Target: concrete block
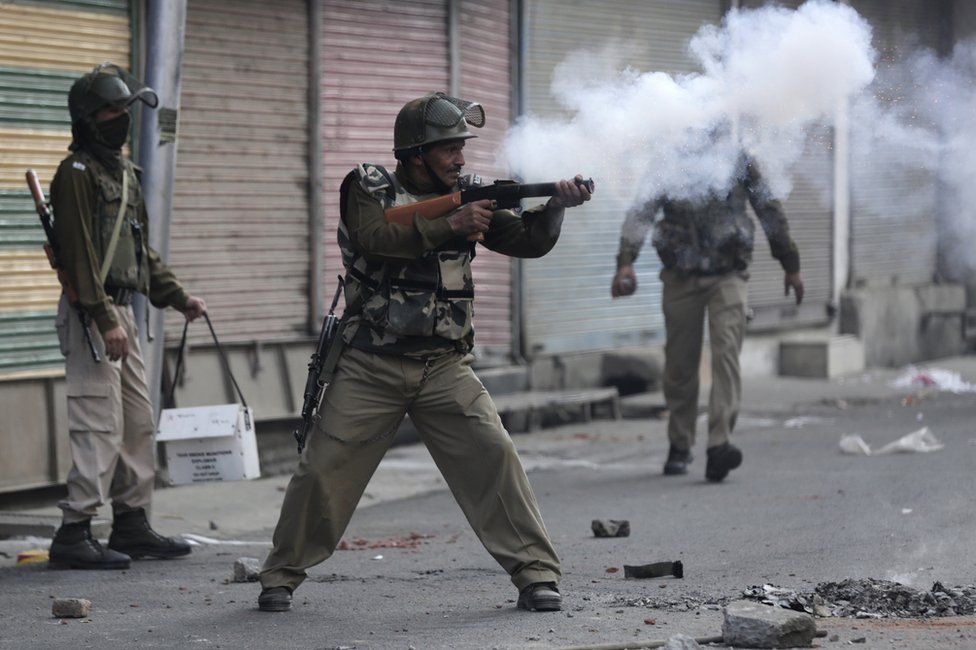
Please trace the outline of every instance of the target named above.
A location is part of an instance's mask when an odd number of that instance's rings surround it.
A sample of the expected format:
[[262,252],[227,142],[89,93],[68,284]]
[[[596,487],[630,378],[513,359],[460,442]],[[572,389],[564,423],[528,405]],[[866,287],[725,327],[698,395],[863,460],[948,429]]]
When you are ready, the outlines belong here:
[[683,634],[676,634],[669,638],[667,642],[663,647],[664,650],[700,650],[702,647],[694,638]]
[[529,375],[528,368],[524,366],[509,365],[496,367],[475,369],[476,374],[491,395],[502,395],[525,391],[529,389]]
[[724,644],[747,648],[786,648],[811,646],[817,629],[812,617],[804,613],[766,605],[752,601],[741,600],[732,602],[725,607],[723,629]]
[[241,557],[236,560],[234,564],[233,577],[233,582],[237,583],[254,582],[258,580],[261,566],[258,559],[246,557]]
[[865,348],[861,341],[849,334],[813,340],[799,340],[781,341],[780,346],[780,360],[779,375],[786,376],[821,378],[831,378],[860,373],[865,369]]
[[931,313],[923,316],[919,333],[919,345],[922,356],[926,359],[935,359],[958,355],[965,351],[965,318],[963,314]]
[[857,336],[865,345],[865,361],[868,366],[901,366],[921,359],[918,334],[921,317],[915,287],[891,287],[858,289],[845,292],[841,297],[840,322],[840,333]]
[[663,378],[663,356],[658,350],[648,349],[637,349],[633,350],[608,352],[601,358],[600,384],[604,386],[615,386],[622,396],[647,392],[658,388]]
[[92,606],[92,602],[86,599],[74,598],[58,598],[53,601],[52,608],[52,615],[56,618],[81,618],[90,617]]
[[614,537],[629,537],[630,533],[630,525],[629,520],[595,519],[591,523],[591,528],[595,537],[605,538]]
[[919,309],[923,315],[930,313],[953,314],[958,314],[966,310],[966,289],[965,285],[947,284],[928,284],[916,288],[916,295],[919,302]]

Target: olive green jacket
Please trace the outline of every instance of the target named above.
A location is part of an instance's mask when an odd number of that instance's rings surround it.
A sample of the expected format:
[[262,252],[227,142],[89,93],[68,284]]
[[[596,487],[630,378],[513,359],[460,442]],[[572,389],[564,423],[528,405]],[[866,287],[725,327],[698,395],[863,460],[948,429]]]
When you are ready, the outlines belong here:
[[[636,260],[648,232],[653,227],[653,243],[665,268],[689,275],[709,275],[746,271],[752,259],[755,226],[745,211],[747,203],[752,206],[768,240],[772,256],[779,261],[786,273],[797,273],[801,269],[798,248],[790,235],[789,226],[780,202],[772,197],[754,161],[744,156],[740,162],[735,181],[725,196],[716,194],[697,200],[675,200],[665,197],[650,201],[627,215],[623,227],[617,263],[618,267],[630,265]],[[663,210],[663,218],[655,222],[658,210]]]
[[[120,325],[105,287],[128,289],[148,296],[153,305],[162,308],[170,306],[183,310],[189,297],[170,269],[162,262],[158,253],[148,246],[148,218],[135,166],[124,158],[122,168],[112,171],[84,150],[77,150],[62,161],[52,182],[50,194],[61,263],[66,277],[77,293],[82,307],[94,320],[100,332],[104,333]],[[129,174],[128,205],[105,285],[99,281],[102,262],[109,245],[121,201],[122,171]]]

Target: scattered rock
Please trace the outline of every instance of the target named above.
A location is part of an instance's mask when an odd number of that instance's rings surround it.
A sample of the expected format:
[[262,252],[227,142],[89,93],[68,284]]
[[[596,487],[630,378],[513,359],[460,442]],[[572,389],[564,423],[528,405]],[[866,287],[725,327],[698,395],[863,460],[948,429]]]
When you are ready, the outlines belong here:
[[672,636],[668,639],[667,644],[662,648],[665,650],[699,650],[702,648],[695,639],[689,636],[682,634],[677,634]]
[[234,568],[233,583],[255,582],[259,579],[260,567],[260,561],[254,558],[242,557],[236,560],[234,564]]
[[591,527],[595,537],[601,538],[620,537],[628,537],[630,534],[630,524],[628,520],[594,519],[591,523]]
[[86,599],[74,598],[58,598],[53,601],[52,610],[53,616],[57,618],[84,618],[90,616],[92,607],[92,602]]
[[212,520],[210,521],[209,522],[209,529],[213,531],[215,531],[219,529],[217,523]]
[[828,641],[833,642],[838,642],[840,639],[839,635],[835,634],[829,636]]
[[862,644],[866,643],[866,637],[860,637],[858,638],[852,639],[851,642],[853,644]]
[[807,614],[742,600],[733,602],[726,606],[723,627],[724,643],[731,645],[754,648],[775,648],[808,647],[812,643],[816,630],[813,618]]

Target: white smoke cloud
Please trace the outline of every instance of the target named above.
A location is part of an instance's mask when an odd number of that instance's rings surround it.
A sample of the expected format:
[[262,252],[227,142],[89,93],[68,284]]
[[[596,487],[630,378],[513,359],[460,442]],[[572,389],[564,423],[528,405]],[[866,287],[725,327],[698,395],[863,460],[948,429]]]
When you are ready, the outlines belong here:
[[529,182],[569,176],[580,171],[597,179],[599,189],[594,199],[628,206],[663,193],[681,199],[728,188],[741,145],[758,159],[775,196],[787,196],[792,186],[791,169],[802,154],[810,126],[830,122],[838,105],[861,92],[874,79],[874,56],[869,25],[851,7],[823,0],[813,0],[794,10],[775,6],[731,11],[720,26],[704,26],[689,43],[690,54],[701,64],[702,74],[676,75],[623,67],[614,59],[612,47],[602,53],[578,52],[556,67],[552,84],[553,95],[569,117],[524,116],[510,131],[500,153],[502,164]]

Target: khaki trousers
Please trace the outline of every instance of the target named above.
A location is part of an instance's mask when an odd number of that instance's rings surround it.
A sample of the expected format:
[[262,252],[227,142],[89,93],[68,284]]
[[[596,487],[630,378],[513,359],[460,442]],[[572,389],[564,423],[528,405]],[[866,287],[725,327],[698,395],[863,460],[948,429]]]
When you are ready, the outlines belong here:
[[663,285],[662,307],[665,317],[666,335],[664,393],[670,413],[668,432],[671,445],[686,451],[694,446],[699,392],[699,370],[704,332],[703,325],[707,310],[711,350],[712,382],[708,415],[708,448],[726,443],[735,425],[741,400],[741,384],[739,358],[744,332],[747,289],[745,278],[735,273],[713,276],[687,276],[665,269],[661,274]]
[[94,517],[98,508],[110,498],[117,512],[148,506],[151,500],[155,473],[154,425],[144,366],[131,307],[116,307],[116,313],[129,338],[129,355],[123,360],[111,362],[105,354],[103,341],[95,326],[90,327],[94,343],[103,360],[96,364],[91,357],[77,313],[62,295],[59,305],[57,327],[61,349],[65,357],[68,421],[72,466],[67,478],[67,498],[59,502],[66,524]]
[[408,413],[467,519],[485,548],[509,574],[519,590],[534,582],[559,582],[560,566],[534,496],[509,434],[505,431],[490,396],[469,366],[473,357],[450,354],[426,361],[391,355],[379,355],[347,347],[323,398],[322,416],[310,436],[307,447],[288,486],[273,539],[273,549],[265,561],[260,580],[265,588],[284,586],[294,590],[306,578],[306,569],[330,557],[340,540],[366,486],[388,448],[401,419]]

